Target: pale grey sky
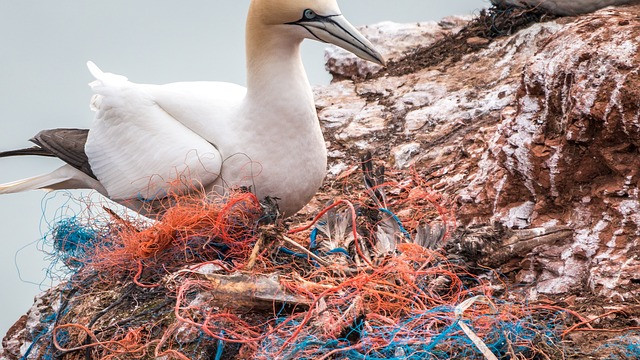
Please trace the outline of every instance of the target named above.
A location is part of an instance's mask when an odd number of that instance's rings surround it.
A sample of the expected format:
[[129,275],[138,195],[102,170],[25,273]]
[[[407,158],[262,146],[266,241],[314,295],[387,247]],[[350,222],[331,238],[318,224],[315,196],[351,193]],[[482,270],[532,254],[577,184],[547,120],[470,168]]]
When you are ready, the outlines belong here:
[[[44,1],[26,0],[0,0],[0,151],[28,146],[27,140],[42,129],[61,127],[88,127],[92,115],[88,105],[91,93],[86,83],[92,80],[85,66],[86,60],[94,60],[103,70],[125,75],[135,82],[159,83],[194,80],[218,80],[244,84],[244,20],[249,0],[218,1],[196,0],[181,2],[166,0],[134,0],[85,1],[69,0]],[[47,207],[46,215],[50,219],[68,197],[64,192],[48,195],[36,192],[0,196],[0,243],[4,249],[0,254],[0,307],[0,337],[32,305],[33,297],[51,283],[46,278],[47,263],[35,244],[48,229],[45,223],[41,224],[43,198],[54,198]],[[448,15],[472,13],[487,5],[488,0],[429,1],[425,0],[344,0],[339,3],[345,16],[357,25],[382,21],[409,22],[436,20]],[[0,158],[0,184],[52,170],[61,164],[53,159],[25,158]],[[307,43],[303,46],[305,64],[312,84],[320,84],[328,81],[323,62],[323,45]],[[81,205],[71,203],[69,211],[81,211]]]

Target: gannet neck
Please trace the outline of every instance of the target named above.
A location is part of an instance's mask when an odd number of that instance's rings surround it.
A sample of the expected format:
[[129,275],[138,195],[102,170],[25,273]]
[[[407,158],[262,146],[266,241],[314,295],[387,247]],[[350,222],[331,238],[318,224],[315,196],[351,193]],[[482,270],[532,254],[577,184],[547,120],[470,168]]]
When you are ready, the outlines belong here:
[[310,85],[301,59],[300,48],[303,38],[298,37],[284,26],[265,25],[256,20],[250,11],[247,23],[246,40],[247,72],[247,98],[253,101],[274,103],[274,98],[285,100],[290,104],[313,105],[313,99]]

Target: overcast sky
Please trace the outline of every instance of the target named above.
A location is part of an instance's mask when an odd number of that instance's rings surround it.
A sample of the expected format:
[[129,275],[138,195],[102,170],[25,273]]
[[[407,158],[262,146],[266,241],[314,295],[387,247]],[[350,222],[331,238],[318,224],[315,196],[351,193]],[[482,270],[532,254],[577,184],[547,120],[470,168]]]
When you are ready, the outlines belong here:
[[[245,84],[244,53],[244,20],[249,0],[229,0],[225,1],[193,0],[186,2],[163,0],[134,0],[85,1],[69,0],[44,1],[26,0],[0,0],[2,4],[0,12],[0,151],[28,146],[27,140],[42,129],[61,127],[87,127],[92,116],[88,104],[91,95],[87,83],[92,80],[85,66],[86,60],[94,60],[103,70],[125,75],[135,82],[161,83],[194,80],[217,80]],[[37,250],[37,242],[48,229],[45,219],[53,219],[58,209],[69,199],[66,192],[47,195],[42,192],[34,192],[0,196],[0,242],[3,246],[0,256],[0,277],[3,285],[0,289],[0,339],[8,329],[32,304],[33,296],[50,285],[45,270],[48,266],[45,255]],[[340,3],[344,15],[357,25],[389,20],[397,22],[436,20],[448,15],[472,13],[487,5],[488,0],[431,1],[427,0],[344,0]],[[51,159],[23,158],[0,159],[0,184],[52,170],[61,164]],[[312,84],[321,84],[328,81],[323,62],[323,45],[307,43],[303,48],[305,64]],[[82,205],[71,202],[67,214],[82,211]]]

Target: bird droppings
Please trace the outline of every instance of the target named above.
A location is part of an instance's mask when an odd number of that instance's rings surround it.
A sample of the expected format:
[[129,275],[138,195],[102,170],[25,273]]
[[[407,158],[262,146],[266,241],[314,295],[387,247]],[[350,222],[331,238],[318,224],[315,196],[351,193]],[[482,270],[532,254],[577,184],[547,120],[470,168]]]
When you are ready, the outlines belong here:
[[[508,209],[508,213],[499,219],[503,224],[509,228],[520,229],[525,228],[529,226],[531,222],[531,218],[533,214],[535,203],[531,201],[527,201],[520,205],[512,207]],[[498,216],[501,214],[497,214]]]
[[411,165],[412,161],[415,156],[421,152],[421,147],[419,143],[409,143],[398,146],[391,150],[394,157],[394,164],[396,168],[400,169],[404,169]]

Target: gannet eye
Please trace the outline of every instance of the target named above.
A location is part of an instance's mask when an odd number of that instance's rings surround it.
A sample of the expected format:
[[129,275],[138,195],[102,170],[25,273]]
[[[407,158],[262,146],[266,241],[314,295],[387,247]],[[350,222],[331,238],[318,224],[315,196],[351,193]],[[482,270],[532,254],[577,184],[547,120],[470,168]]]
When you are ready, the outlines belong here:
[[314,19],[317,15],[314,11],[310,9],[306,9],[303,14],[305,19],[310,20]]

